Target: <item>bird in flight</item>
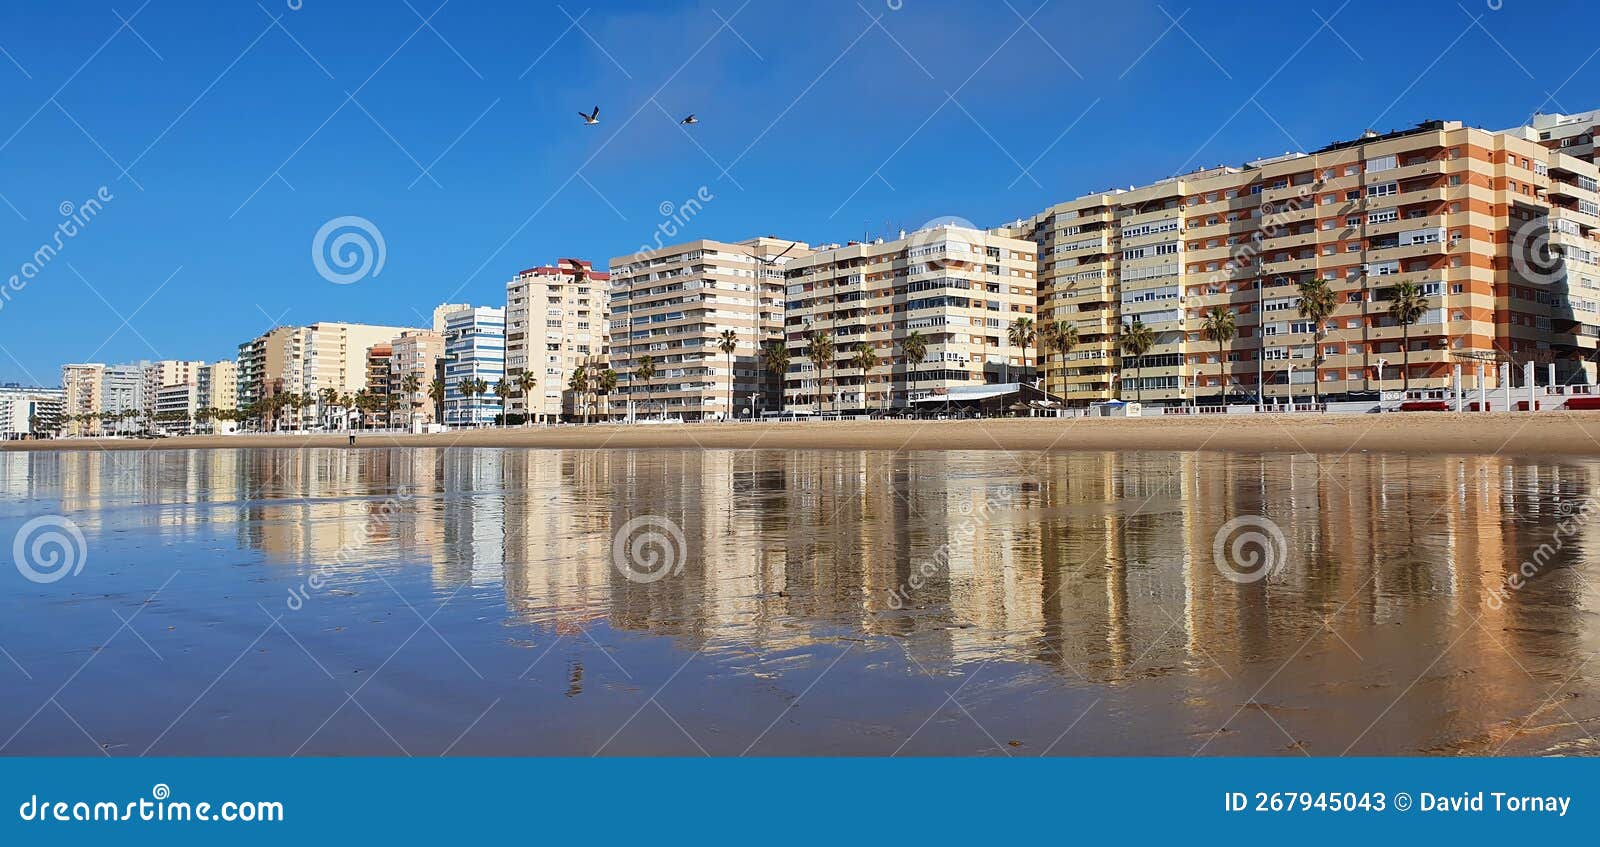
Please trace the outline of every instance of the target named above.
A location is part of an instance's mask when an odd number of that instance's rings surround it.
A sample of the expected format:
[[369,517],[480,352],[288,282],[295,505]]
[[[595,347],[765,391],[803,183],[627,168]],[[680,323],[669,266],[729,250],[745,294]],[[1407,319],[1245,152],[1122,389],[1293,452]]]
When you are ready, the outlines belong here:
[[596,104],[592,113],[587,114],[580,111],[579,114],[583,119],[586,125],[594,125],[598,123],[598,118],[599,108]]
[[680,122],[683,125],[692,125],[698,123],[698,119],[694,114],[690,114]]

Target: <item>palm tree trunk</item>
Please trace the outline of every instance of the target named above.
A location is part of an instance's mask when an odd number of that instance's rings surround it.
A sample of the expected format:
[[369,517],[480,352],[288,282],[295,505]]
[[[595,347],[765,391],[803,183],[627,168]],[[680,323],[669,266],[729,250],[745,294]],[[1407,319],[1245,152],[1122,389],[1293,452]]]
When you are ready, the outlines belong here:
[[1409,395],[1409,342],[1408,338],[1409,328],[1409,324],[1402,323],[1402,331],[1403,377],[1403,395]]
[[1226,357],[1222,340],[1218,338],[1219,362],[1219,378],[1218,382],[1221,399],[1219,405],[1226,406],[1227,402],[1226,398],[1228,383],[1226,372]]

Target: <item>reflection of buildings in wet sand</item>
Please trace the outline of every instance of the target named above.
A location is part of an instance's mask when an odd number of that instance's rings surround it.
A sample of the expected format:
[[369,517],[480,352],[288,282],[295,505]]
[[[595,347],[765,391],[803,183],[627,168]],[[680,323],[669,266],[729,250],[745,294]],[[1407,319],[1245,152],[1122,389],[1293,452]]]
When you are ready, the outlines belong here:
[[29,459],[29,489],[53,488],[60,495],[60,509],[86,530],[103,528],[113,509],[117,520],[175,535],[185,531],[199,531],[208,526],[233,525],[239,521],[239,512],[235,505],[236,469],[240,454],[234,451],[66,451],[53,456],[37,455]]
[[243,520],[239,534],[243,543],[262,552],[270,561],[319,566],[347,565],[357,567],[376,562],[398,564],[431,560],[441,551],[442,525],[432,506],[438,486],[435,469],[440,450],[244,450],[236,479]]
[[496,584],[504,579],[505,565],[504,521],[507,505],[505,470],[506,451],[448,450],[442,453],[441,505],[443,546],[431,557],[436,582],[453,587],[464,583],[476,586]]
[[[775,533],[782,537],[792,529],[793,512],[781,504],[789,498],[783,463],[773,461],[770,454],[745,451],[652,451],[624,453],[609,469],[611,530],[619,533],[630,521],[653,515],[669,520],[683,532],[683,550],[657,546],[653,550],[681,564],[681,571],[647,584],[631,581],[616,566],[606,575],[612,587],[610,623],[617,628],[644,629],[687,637],[708,649],[738,649],[743,645],[775,650],[810,642],[804,628],[791,628],[794,619],[825,619],[828,614],[819,608],[805,614],[796,614],[797,604],[806,601],[794,588],[794,551],[786,544],[769,541]],[[606,564],[612,565],[612,537],[606,536]],[[623,538],[621,548],[626,555],[629,539]]]
[[608,451],[579,452],[519,451],[507,454],[503,462],[505,497],[503,528],[503,552],[505,596],[512,614],[564,634],[575,633],[585,626],[606,616],[611,592],[609,487],[612,465],[625,455]]
[[[987,452],[333,450],[247,450],[108,454],[97,451],[0,454],[0,492],[17,499],[54,500],[88,531],[138,521],[179,539],[218,523],[272,561],[304,566],[346,560],[352,568],[427,563],[440,589],[505,582],[507,601],[517,617],[569,632],[603,618],[613,628],[673,637],[716,651],[796,654],[844,635],[902,639],[908,653],[927,669],[990,658],[1054,666],[1066,679],[1103,683],[1174,671],[1277,667],[1305,643],[1296,666],[1326,680],[1377,679],[1401,689],[1419,674],[1459,674],[1475,691],[1399,703],[1384,723],[1437,719],[1442,701],[1518,712],[1531,692],[1554,688],[1600,646],[1580,615],[1600,601],[1579,567],[1593,567],[1600,544],[1593,516],[1558,538],[1559,523],[1600,488],[1600,467],[1479,457],[1064,453],[1016,456]],[[1215,534],[1229,518],[1264,514],[1282,529],[1289,559],[1272,580],[1239,585],[1222,578],[1212,557]],[[629,581],[612,563],[613,532],[646,514],[665,517],[683,529],[682,572],[648,584]],[[1485,600],[1524,561],[1542,561],[1543,577],[1496,606]],[[912,585],[925,562],[935,566],[923,585]]]

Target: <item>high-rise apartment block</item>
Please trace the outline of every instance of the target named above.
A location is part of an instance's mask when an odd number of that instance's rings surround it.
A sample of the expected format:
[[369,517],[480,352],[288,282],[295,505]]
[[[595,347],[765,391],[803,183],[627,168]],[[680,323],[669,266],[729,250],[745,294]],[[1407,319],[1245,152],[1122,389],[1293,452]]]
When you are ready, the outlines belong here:
[[563,258],[554,265],[525,269],[507,284],[505,377],[514,384],[523,373],[531,373],[538,383],[526,393],[519,386],[508,402],[508,413],[551,423],[562,417],[569,378],[579,366],[595,370],[604,366],[608,354],[607,289],[611,283],[609,273],[594,271],[589,261]]
[[440,421],[442,413],[430,395],[430,388],[434,380],[443,378],[441,364],[444,354],[444,334],[430,330],[412,330],[403,333],[390,343],[391,349],[389,387],[403,398],[404,408],[421,416],[421,422],[430,424]]
[[[495,386],[505,378],[505,309],[496,307],[469,307],[445,314],[445,334],[444,384],[446,389],[444,407],[444,422],[453,426],[480,426],[493,424],[501,409],[500,399],[494,393]],[[480,391],[466,391],[468,379],[479,385]]]
[[368,372],[367,351],[375,345],[385,344],[413,328],[334,322],[321,322],[303,327],[279,327],[240,345],[238,361],[238,401],[241,408],[280,393],[296,394],[313,399],[316,403],[296,413],[302,425],[310,425],[320,419],[327,425],[341,405],[325,403],[323,393],[330,390],[341,396],[352,395],[366,386]]
[[[823,246],[791,263],[785,271],[787,303],[784,332],[789,358],[784,404],[796,410],[818,407],[825,412],[868,412],[906,407],[917,398],[947,395],[951,388],[1031,379],[1035,360],[1033,343],[1015,344],[1012,328],[1020,318],[1030,330],[1036,309],[1036,248],[1034,242],[954,224],[934,226],[896,239]],[[818,369],[810,355],[812,338],[824,335],[832,341],[833,355]],[[915,332],[922,336],[925,354],[915,367],[905,357],[903,342]],[[864,371],[858,364],[857,350],[869,350],[877,365]]]
[[[766,343],[783,341],[785,266],[811,253],[806,243],[772,237],[760,237],[736,243],[700,240],[611,259],[610,359],[620,378],[619,396],[639,414],[678,417],[688,420],[718,419],[731,415],[730,401],[741,416],[754,406],[773,411],[781,404],[781,382],[762,368],[760,350]],[[718,345],[725,330],[733,333],[736,345],[732,367]],[[648,380],[640,372],[640,365],[648,359],[653,372]]]
[[[1038,244],[1040,324],[1063,321],[1077,328],[1078,344],[1061,356],[1041,343],[1049,391],[1077,405],[1118,396],[1160,404],[1263,396],[1270,402],[1321,397],[1365,396],[1378,389],[1446,390],[1459,364],[1470,387],[1483,365],[1486,386],[1498,385],[1497,364],[1554,363],[1560,379],[1595,380],[1593,355],[1600,326],[1596,228],[1600,223],[1595,166],[1529,139],[1435,120],[1406,131],[1362,136],[1321,149],[1197,172],[1142,187],[1085,196],[998,231],[1031,238]],[[1300,315],[1299,285],[1319,279],[1335,294],[1335,309],[1319,324]],[[1402,326],[1391,316],[1390,305],[1400,282],[1416,285],[1427,306],[1414,324]],[[1118,346],[1120,332],[1136,321],[1153,331],[1155,344],[1136,358]],[[1237,327],[1236,336],[1219,344],[1203,327],[1212,308],[1227,310]]]

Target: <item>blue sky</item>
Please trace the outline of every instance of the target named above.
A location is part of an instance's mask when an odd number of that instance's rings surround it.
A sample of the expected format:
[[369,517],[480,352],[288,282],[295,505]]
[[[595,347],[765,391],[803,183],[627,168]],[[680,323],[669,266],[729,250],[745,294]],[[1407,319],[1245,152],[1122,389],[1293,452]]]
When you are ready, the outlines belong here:
[[[274,324],[339,320],[418,325],[438,301],[502,304],[505,281],[519,269],[574,255],[602,264],[651,240],[666,205],[711,196],[677,240],[773,234],[817,242],[879,234],[951,214],[990,226],[1092,190],[1149,181],[1199,166],[1242,161],[1441,117],[1500,130],[1534,113],[1599,107],[1597,46],[1580,3],[1484,2],[1142,3],[995,2],[718,0],[708,3],[528,3],[505,0],[308,0],[213,3],[194,0],[4,0],[0,9],[0,288],[56,234],[63,203],[80,204],[105,186],[113,200],[0,306],[0,380],[56,384],[62,361],[232,357],[237,344]],[[326,221],[351,214],[372,221],[387,249],[381,273],[344,286],[328,283],[312,262],[311,241]],[[598,103],[602,123],[586,128],[576,114]],[[702,121],[685,133],[675,120],[693,111]]]

